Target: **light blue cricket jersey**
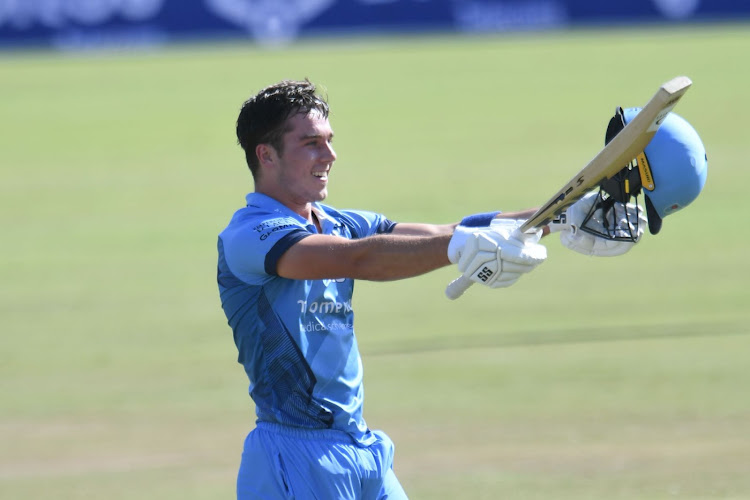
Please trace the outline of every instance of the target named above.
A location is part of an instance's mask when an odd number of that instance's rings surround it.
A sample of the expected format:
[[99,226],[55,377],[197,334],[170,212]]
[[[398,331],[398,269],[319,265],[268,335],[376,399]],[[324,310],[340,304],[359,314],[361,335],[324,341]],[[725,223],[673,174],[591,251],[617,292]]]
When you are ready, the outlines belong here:
[[[251,193],[247,195],[247,206],[237,211],[218,239],[218,284],[222,306],[232,329],[239,354],[238,361],[243,365],[250,380],[250,394],[255,404],[258,420],[311,429],[336,429],[348,432],[359,444],[368,445],[375,441],[362,416],[363,395],[363,371],[353,326],[352,296],[354,283],[353,279],[293,280],[278,276],[276,270],[278,260],[288,248],[305,237],[318,233],[316,227],[279,202],[263,194]],[[356,239],[392,231],[395,224],[382,215],[364,211],[341,211],[316,203],[314,207],[322,228],[322,233]]]

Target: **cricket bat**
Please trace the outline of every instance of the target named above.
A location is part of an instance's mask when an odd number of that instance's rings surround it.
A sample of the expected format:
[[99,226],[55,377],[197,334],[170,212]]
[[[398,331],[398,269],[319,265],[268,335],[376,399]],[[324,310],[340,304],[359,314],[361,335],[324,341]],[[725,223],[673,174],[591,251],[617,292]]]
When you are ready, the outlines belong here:
[[[521,226],[520,231],[525,233],[547,225],[557,216],[587,193],[628,166],[636,156],[645,149],[668,114],[690,87],[692,83],[688,77],[680,76],[670,80],[662,85],[648,102],[634,118],[584,167],[544,204]],[[458,298],[473,282],[468,278],[462,276],[449,284],[445,294],[452,300]]]

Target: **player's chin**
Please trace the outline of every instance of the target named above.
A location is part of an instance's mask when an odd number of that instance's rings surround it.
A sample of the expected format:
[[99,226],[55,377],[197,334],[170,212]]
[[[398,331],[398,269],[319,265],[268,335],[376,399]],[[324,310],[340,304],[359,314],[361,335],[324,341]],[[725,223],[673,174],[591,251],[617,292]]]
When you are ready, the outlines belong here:
[[326,199],[328,195],[327,188],[326,188],[319,190],[316,194],[314,202],[315,201],[322,201]]

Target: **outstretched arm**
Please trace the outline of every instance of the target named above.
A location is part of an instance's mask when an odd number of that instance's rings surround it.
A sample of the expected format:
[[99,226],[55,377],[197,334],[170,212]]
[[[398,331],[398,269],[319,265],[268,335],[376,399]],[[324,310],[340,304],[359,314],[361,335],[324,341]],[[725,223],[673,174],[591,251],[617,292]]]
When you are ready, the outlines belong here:
[[[348,278],[381,281],[397,280],[420,275],[448,265],[448,246],[457,224],[442,224],[398,223],[391,234],[382,234],[354,240],[328,235],[311,235],[301,240],[288,249],[278,261],[277,272],[280,276],[291,279],[323,279]],[[536,211],[532,210],[499,214],[496,218],[523,219]]]
[[[460,223],[438,225],[417,223],[398,223],[395,227],[392,234],[429,236],[441,234],[451,234]],[[525,220],[536,212],[536,208],[513,212],[500,213],[494,217],[500,219],[510,219]]]
[[452,234],[458,224],[445,224],[441,225],[417,223],[397,223],[391,234],[398,235],[423,236],[434,236],[448,234]]
[[319,279],[348,278],[378,281],[396,280],[420,275],[450,264],[447,255],[447,249],[452,233],[436,231],[436,234],[428,235],[398,234],[382,234],[354,240],[328,235],[311,235],[301,240],[288,249],[278,261],[277,272],[280,276],[291,279]]

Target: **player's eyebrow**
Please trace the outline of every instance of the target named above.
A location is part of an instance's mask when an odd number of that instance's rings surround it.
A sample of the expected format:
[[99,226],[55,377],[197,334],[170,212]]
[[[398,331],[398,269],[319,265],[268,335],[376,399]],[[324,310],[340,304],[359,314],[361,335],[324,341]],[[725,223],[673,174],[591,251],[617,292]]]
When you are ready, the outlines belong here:
[[314,139],[325,138],[328,140],[332,140],[334,136],[334,132],[331,132],[330,135],[319,133],[309,134],[305,134],[299,137],[299,141],[304,141],[310,139]]

